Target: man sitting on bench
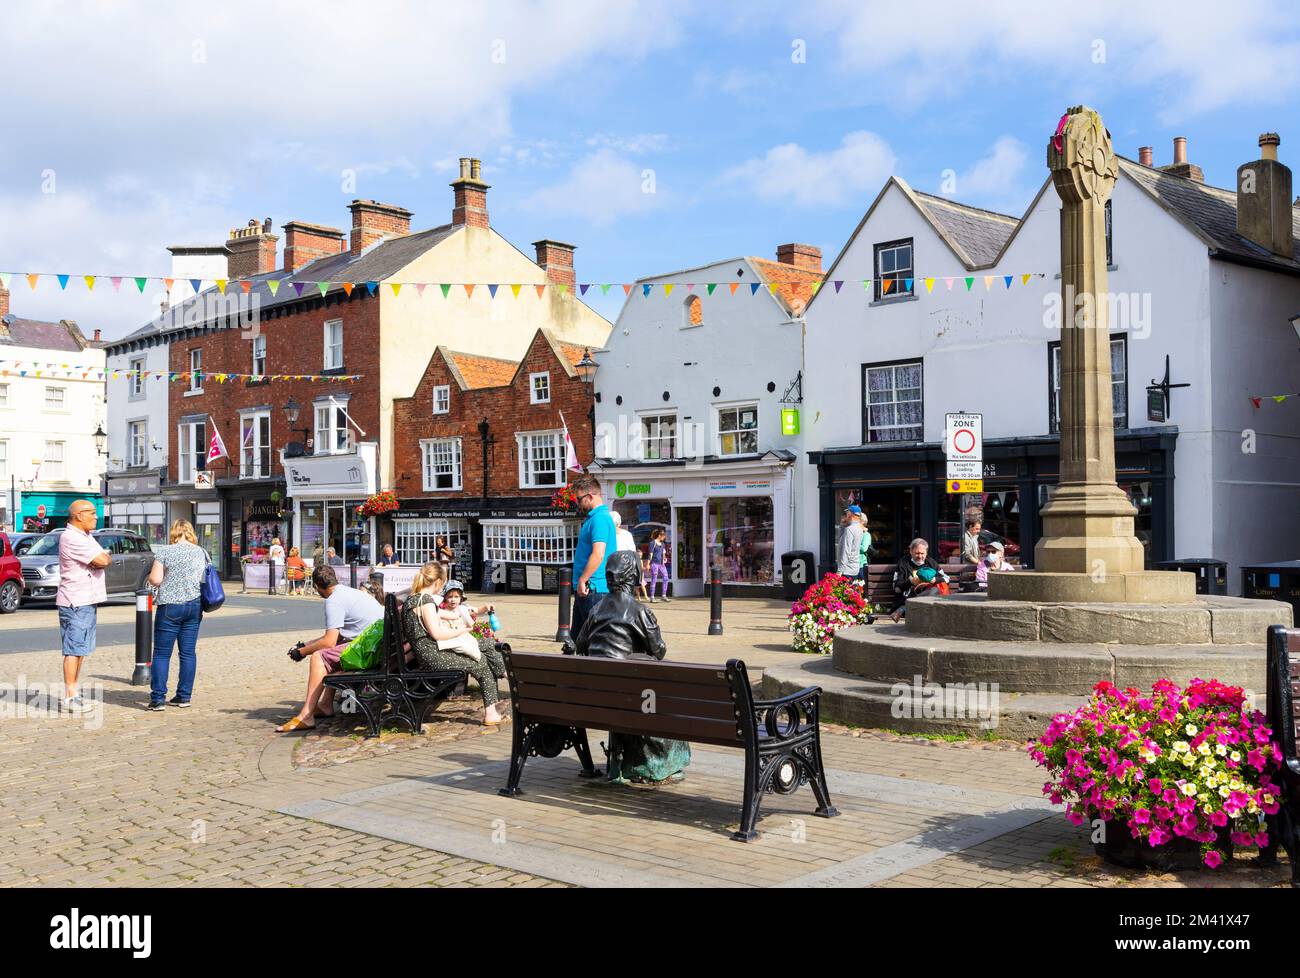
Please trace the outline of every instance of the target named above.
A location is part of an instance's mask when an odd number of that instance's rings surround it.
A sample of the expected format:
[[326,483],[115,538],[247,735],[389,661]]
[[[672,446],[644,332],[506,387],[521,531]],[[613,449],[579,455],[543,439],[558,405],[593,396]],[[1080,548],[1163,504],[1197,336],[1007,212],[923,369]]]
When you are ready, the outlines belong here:
[[[640,581],[639,555],[631,551],[617,551],[609,556],[605,566],[608,593],[589,615],[575,639],[576,654],[610,658],[663,660],[666,648],[656,617],[651,610],[635,600],[634,591]],[[690,745],[683,741],[626,735],[611,732],[608,750],[608,777],[610,781],[654,784],[684,780],[683,768],[690,762]]]

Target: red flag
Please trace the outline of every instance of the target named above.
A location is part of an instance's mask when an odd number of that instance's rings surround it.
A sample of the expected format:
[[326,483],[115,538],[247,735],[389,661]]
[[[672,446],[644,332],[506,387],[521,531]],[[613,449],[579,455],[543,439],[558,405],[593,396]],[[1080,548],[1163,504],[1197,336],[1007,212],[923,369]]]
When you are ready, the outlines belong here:
[[[212,425],[212,434],[208,451],[207,462],[209,465],[218,458],[229,457],[223,442],[216,428],[215,424]],[[212,422],[210,416],[208,421]]]

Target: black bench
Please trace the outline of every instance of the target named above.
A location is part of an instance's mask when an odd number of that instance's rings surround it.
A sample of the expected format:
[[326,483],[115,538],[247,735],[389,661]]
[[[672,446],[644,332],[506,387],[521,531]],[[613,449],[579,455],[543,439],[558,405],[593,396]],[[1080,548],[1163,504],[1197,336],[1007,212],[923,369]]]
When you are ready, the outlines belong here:
[[732,838],[742,841],[754,840],[760,802],[764,793],[790,794],[808,782],[817,800],[817,816],[836,817],[826,784],[820,745],[819,722],[820,687],[811,687],[775,700],[754,700],[744,662],[732,658],[725,667],[644,660],[625,660],[542,653],[504,652],[513,712],[513,749],[508,784],[499,793],[509,796],[518,794],[523,767],[529,756],[555,757],[570,747],[575,750],[586,778],[601,774],[593,765],[586,733],[589,727],[628,735],[657,737],[743,749],[745,753],[745,787],[740,826]]
[[1297,754],[1297,737],[1300,733],[1296,702],[1300,699],[1300,630],[1275,625],[1269,627],[1267,635],[1267,718],[1283,756],[1278,778],[1282,791],[1279,814],[1269,818],[1269,843],[1260,856],[1265,863],[1273,863],[1279,843],[1286,851],[1291,861],[1292,887],[1300,887],[1300,758]]
[[381,666],[377,669],[358,671],[337,671],[325,677],[325,685],[342,692],[346,700],[342,710],[348,710],[347,701],[355,702],[368,721],[368,737],[378,736],[386,705],[391,708],[386,717],[403,721],[409,725],[412,733],[420,732],[426,714],[467,680],[464,670],[430,671],[411,669],[406,662],[399,600],[395,594],[387,594],[384,604],[384,631]]

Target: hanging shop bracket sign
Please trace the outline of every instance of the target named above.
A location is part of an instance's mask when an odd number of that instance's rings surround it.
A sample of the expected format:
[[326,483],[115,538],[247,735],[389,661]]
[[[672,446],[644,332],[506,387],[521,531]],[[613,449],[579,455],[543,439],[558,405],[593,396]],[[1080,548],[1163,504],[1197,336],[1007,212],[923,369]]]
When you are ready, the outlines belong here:
[[1166,353],[1166,367],[1163,380],[1159,381],[1152,379],[1151,384],[1146,388],[1148,396],[1148,420],[1152,422],[1163,422],[1167,421],[1171,413],[1170,391],[1175,388],[1185,388],[1190,387],[1191,383],[1170,383],[1170,356]]

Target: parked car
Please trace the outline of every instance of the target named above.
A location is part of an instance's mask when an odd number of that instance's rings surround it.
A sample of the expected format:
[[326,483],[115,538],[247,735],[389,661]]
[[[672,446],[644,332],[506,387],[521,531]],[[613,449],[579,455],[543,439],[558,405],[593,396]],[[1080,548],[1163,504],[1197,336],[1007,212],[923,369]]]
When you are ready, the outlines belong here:
[[[105,570],[105,584],[108,597],[133,596],[145,583],[153,563],[152,552],[148,541],[136,532],[117,528],[104,528],[93,531],[92,535],[112,557],[111,565]],[[59,529],[46,534],[21,557],[22,577],[27,589],[27,600],[53,600],[56,596],[60,580],[58,554],[59,542],[64,529]]]
[[8,535],[13,548],[14,556],[21,557],[46,533],[42,532],[15,532]]
[[0,614],[9,614],[17,610],[22,601],[24,588],[20,562],[14,553],[10,538],[4,533],[0,531]]

